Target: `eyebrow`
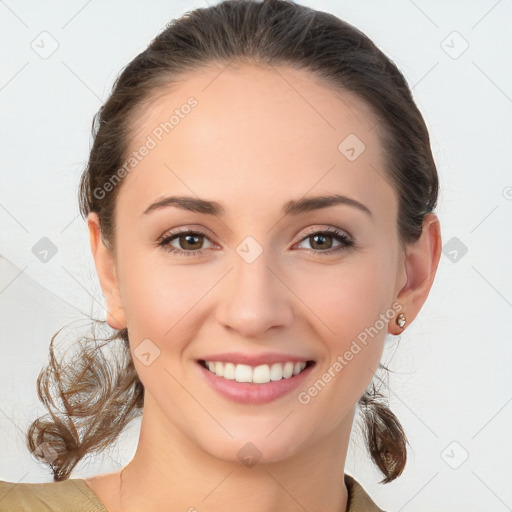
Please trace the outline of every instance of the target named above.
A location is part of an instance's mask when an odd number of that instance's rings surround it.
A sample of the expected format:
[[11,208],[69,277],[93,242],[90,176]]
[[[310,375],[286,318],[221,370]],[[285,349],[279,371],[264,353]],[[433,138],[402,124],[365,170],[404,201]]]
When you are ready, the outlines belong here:
[[[368,207],[356,200],[339,194],[304,198],[287,202],[283,209],[283,215],[295,215],[329,207],[334,205],[341,204],[354,207],[372,217],[374,216]],[[142,215],[148,214],[154,211],[163,209],[169,207],[175,207],[194,212],[221,217],[225,212],[224,208],[217,202],[204,200],[196,197],[186,196],[167,196],[149,205],[144,211]]]

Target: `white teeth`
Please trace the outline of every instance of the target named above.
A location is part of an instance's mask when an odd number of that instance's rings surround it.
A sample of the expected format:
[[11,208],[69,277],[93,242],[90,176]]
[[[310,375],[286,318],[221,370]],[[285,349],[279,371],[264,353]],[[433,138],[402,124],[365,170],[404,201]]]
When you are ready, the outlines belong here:
[[256,367],[255,367],[253,371],[252,380],[253,383],[268,383],[270,380],[270,370],[268,365],[261,365]]
[[238,382],[252,382],[252,369],[249,365],[237,364],[235,370],[235,380]]
[[234,380],[235,378],[235,365],[232,363],[225,363],[224,366],[223,375],[222,375],[225,379]]
[[297,362],[296,364],[295,362],[293,373],[294,376],[301,372],[303,368],[301,365],[301,363]]
[[283,369],[281,364],[279,363],[274,363],[270,368],[270,380],[275,381],[281,380],[283,377]]
[[283,378],[288,378],[292,376],[293,374],[294,365],[292,362],[288,362],[284,365],[283,370],[283,375],[282,373]]
[[304,370],[307,362],[299,362],[295,363],[291,362],[281,363],[275,363],[271,365],[266,364],[253,367],[243,364],[234,365],[233,363],[226,363],[215,361],[206,361],[206,365],[210,371],[220,377],[239,382],[245,382],[262,384],[289,378],[298,374]]

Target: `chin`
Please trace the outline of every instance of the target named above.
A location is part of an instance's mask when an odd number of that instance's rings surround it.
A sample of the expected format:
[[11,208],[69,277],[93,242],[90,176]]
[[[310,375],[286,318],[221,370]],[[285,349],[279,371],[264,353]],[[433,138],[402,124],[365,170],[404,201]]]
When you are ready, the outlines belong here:
[[248,467],[258,464],[268,464],[281,462],[294,455],[302,443],[297,437],[297,429],[276,427],[282,419],[281,417],[278,422],[274,421],[269,429],[243,429],[237,430],[227,428],[233,437],[231,439],[227,433],[220,433],[214,437],[210,432],[201,444],[204,451],[216,458],[227,462],[241,464]]

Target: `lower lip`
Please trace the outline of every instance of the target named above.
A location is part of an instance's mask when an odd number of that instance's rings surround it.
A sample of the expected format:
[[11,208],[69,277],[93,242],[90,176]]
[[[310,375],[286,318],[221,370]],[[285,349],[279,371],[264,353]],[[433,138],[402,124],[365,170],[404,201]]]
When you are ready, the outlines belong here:
[[289,378],[263,384],[247,383],[241,383],[234,380],[227,379],[218,376],[202,366],[200,363],[197,363],[202,373],[211,387],[226,398],[239,403],[252,404],[261,404],[268,403],[281,397],[289,393],[298,387],[307,377],[315,365],[315,363],[307,367],[299,374]]

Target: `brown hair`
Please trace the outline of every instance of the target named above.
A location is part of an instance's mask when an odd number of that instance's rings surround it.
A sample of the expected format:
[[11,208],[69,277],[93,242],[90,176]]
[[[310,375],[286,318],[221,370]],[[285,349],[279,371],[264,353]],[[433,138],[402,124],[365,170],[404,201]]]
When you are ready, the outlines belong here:
[[[353,94],[369,106],[378,122],[386,156],[387,178],[396,190],[399,206],[397,226],[402,247],[416,241],[421,234],[424,216],[435,209],[438,192],[438,177],[431,151],[428,130],[402,74],[364,33],[333,15],[284,0],[228,0],[206,8],[199,8],[171,21],[151,43],[125,67],[114,83],[111,95],[94,117],[92,130],[94,139],[88,163],[81,178],[79,193],[80,212],[85,219],[91,210],[99,215],[102,238],[107,247],[114,249],[114,209],[120,186],[109,187],[106,194],[104,184],[114,177],[125,161],[136,114],[145,107],[152,94],[158,94],[189,70],[194,71],[208,65],[221,65],[236,61],[286,65],[310,71],[336,90]],[[34,421],[26,435],[31,452],[43,444],[51,447],[53,457],[41,457],[52,469],[55,481],[66,480],[75,466],[86,454],[104,450],[143,408],[144,388],[136,373],[130,353],[127,328],[106,337],[105,344],[118,339],[122,356],[112,363],[101,356],[102,348],[93,336],[81,343],[81,349],[73,363],[65,366],[55,359],[53,351],[54,336],[50,345],[50,362],[37,379],[38,394],[51,413]],[[358,402],[361,409],[366,443],[370,456],[385,477],[381,482],[388,483],[401,475],[406,463],[408,441],[398,420],[372,382]],[[52,388],[63,405],[59,414],[51,396]],[[389,370],[380,363],[380,369]]]

